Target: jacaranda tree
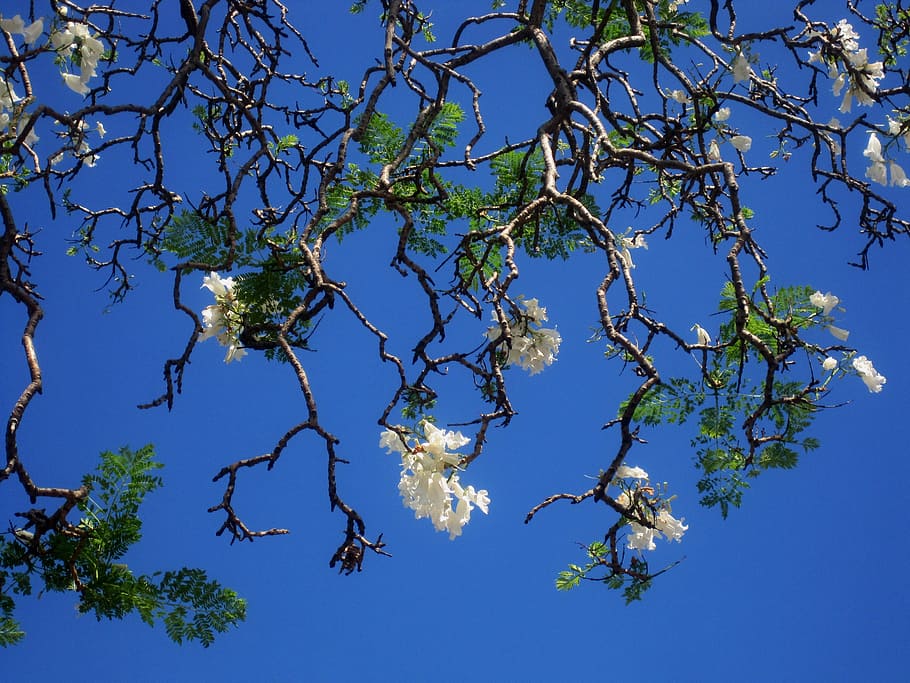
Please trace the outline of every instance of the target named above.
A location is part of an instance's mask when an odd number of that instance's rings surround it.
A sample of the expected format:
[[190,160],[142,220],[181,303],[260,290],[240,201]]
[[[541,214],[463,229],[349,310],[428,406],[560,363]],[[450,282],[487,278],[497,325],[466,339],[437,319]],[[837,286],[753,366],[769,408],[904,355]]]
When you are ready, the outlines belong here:
[[[272,470],[293,439],[308,433],[325,459],[326,489],[344,538],[325,554],[331,566],[350,575],[394,546],[379,520],[365,520],[336,477],[337,464],[358,465],[341,430],[376,430],[376,458],[391,454],[402,462],[398,490],[405,506],[454,540],[476,512],[495,515],[495,497],[470,475],[493,426],[507,426],[518,410],[510,398],[510,377],[547,371],[561,350],[557,301],[542,301],[516,284],[526,263],[570,261],[580,252],[601,255],[603,277],[591,296],[593,339],[634,388],[602,417],[614,439],[590,488],[555,492],[528,511],[526,522],[564,500],[605,522],[556,580],[559,590],[598,581],[636,600],[666,568],[648,564],[657,542],[685,542],[685,512],[649,461],[645,435],[673,422],[694,454],[700,502],[724,514],[747,503],[748,482],[769,468],[794,468],[802,454],[819,447],[812,422],[837,384],[843,395],[881,391],[886,381],[866,355],[848,344],[849,319],[826,285],[778,280],[765,258],[788,238],[762,224],[762,207],[749,196],[764,178],[795,171],[814,182],[818,240],[843,239],[859,268],[869,268],[878,249],[908,233],[904,156],[910,149],[910,12],[898,2],[768,3],[770,29],[741,32],[734,0],[524,0],[466,3],[464,20],[433,25],[432,3],[357,0],[350,12],[375,14],[375,60],[364,64],[358,82],[339,78],[328,55],[312,54],[299,20],[306,10],[274,0],[223,0],[79,5],[69,0],[4,3],[0,27],[0,293],[16,302],[1,332],[21,339],[26,384],[1,383],[7,414],[0,490],[16,509],[0,541],[0,644],[21,639],[13,602],[36,591],[75,591],[79,610],[111,619],[135,612],[150,623],[160,619],[173,639],[206,643],[245,616],[245,601],[195,568],[137,573],[120,560],[141,535],[140,505],[162,482],[151,446],[106,452],[82,481],[36,481],[20,439],[41,389],[42,282],[30,270],[47,250],[68,249],[73,267],[98,270],[114,303],[128,307],[135,277],[171,280],[174,314],[159,324],[172,326],[183,341],[163,363],[164,385],[141,409],[170,410],[193,377],[189,360],[207,339],[224,347],[226,366],[258,353],[288,369],[298,385],[305,416],[260,455],[230,454],[214,476],[224,487],[213,531],[237,542],[286,533],[284,528],[251,529],[233,498],[237,481],[252,469]],[[330,351],[318,322],[334,316],[350,317],[375,344],[375,363],[395,370],[372,424],[327,424],[307,369]],[[679,233],[700,233],[705,250],[726,264],[715,307],[685,310],[691,325],[680,327],[646,299],[644,249],[671,248]],[[380,229],[411,296],[371,311],[350,294],[346,236]],[[540,72],[534,127],[509,133],[510,112],[486,106],[484,94],[505,88],[517,75],[500,61],[517,51]],[[474,388],[474,403],[438,404],[442,375]],[[89,192],[93,172],[114,163],[125,187]],[[29,214],[40,203],[76,235],[34,225]],[[183,300],[202,286],[213,295],[201,312]],[[393,325],[392,309],[406,307],[413,326],[404,333]],[[197,144],[190,150],[174,132],[190,130]]]

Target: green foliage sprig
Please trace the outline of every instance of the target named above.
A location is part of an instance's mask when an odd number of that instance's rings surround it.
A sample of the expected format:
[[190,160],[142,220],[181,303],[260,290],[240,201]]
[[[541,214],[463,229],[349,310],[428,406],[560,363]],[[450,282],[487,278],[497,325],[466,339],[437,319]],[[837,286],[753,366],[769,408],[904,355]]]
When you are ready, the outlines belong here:
[[0,646],[10,646],[26,635],[13,616],[16,596],[29,596],[38,584],[41,593],[74,591],[79,594],[78,612],[95,614],[97,619],[121,619],[136,612],[145,623],[163,622],[168,636],[177,643],[194,640],[207,647],[221,633],[245,619],[246,602],[233,591],[208,578],[204,570],[187,568],[136,575],[122,559],[141,538],[142,523],[138,511],[146,496],[162,485],[162,479],[153,473],[163,465],[155,461],[152,445],[134,451],[128,448],[102,452],[97,470],[82,479],[90,493],[76,505],[83,517],[77,525],[61,522],[42,530],[40,511],[33,511],[28,517],[39,522],[10,530],[11,541],[0,538]]

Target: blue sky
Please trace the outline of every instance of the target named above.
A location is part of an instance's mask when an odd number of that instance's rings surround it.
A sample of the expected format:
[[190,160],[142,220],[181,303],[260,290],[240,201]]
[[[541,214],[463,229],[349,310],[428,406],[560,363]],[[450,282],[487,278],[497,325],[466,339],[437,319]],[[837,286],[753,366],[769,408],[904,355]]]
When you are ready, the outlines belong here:
[[[46,301],[37,340],[46,386],[29,410],[19,441],[36,481],[72,485],[93,466],[98,451],[154,442],[167,484],[146,502],[144,538],[127,559],[136,571],[198,565],[249,600],[248,620],[207,648],[172,645],[162,629],[150,629],[136,618],[100,623],[75,613],[69,594],[20,601],[17,615],[28,635],[22,644],[3,653],[3,675],[11,680],[49,680],[74,674],[97,681],[302,680],[566,680],[639,676],[677,681],[902,680],[910,636],[910,552],[900,524],[906,507],[902,484],[910,479],[906,390],[910,373],[903,347],[910,331],[904,308],[910,297],[905,271],[907,245],[900,240],[874,252],[868,273],[846,265],[863,244],[849,222],[833,234],[818,232],[819,207],[802,165],[747,188],[777,284],[804,284],[839,295],[851,341],[889,379],[882,394],[870,395],[856,377],[837,383],[831,400],[848,405],[821,413],[812,430],[823,444],[793,471],[764,473],[728,519],[699,506],[686,428],[652,430],[630,460],[674,487],[674,513],[690,526],[681,544],[660,543],[651,565],[685,560],[657,580],[642,602],[626,607],[619,595],[593,584],[559,594],[552,579],[613,521],[603,507],[554,505],[524,526],[526,512],[550,493],[584,491],[615,451],[615,434],[601,429],[634,383],[603,359],[603,345],[588,342],[596,317],[595,287],[603,275],[603,256],[581,255],[569,262],[523,262],[520,291],[540,299],[564,338],[558,361],[537,377],[512,372],[512,400],[519,413],[508,428],[492,430],[485,453],[461,478],[491,493],[490,515],[476,515],[455,542],[400,505],[397,460],[379,449],[377,419],[394,385],[392,370],[376,363],[375,343],[347,315],[325,316],[306,362],[325,424],[342,438],[341,455],[353,463],[338,472],[344,497],[364,516],[370,536],[382,532],[393,558],[367,557],[363,572],[345,577],[327,567],[340,538],[341,520],[327,509],[322,445],[306,435],[294,441],[272,472],[252,471],[241,477],[235,502],[251,527],[289,526],[291,535],[231,546],[213,534],[221,519],[204,511],[219,501],[223,489],[210,478],[229,461],[267,452],[286,429],[306,414],[289,368],[252,356],[226,367],[222,348],[209,341],[196,350],[174,410],[137,411],[134,406],[160,394],[162,361],[181,348],[190,329],[170,304],[171,282],[137,263],[137,291],[109,312],[99,278],[63,253],[74,226],[65,215],[51,222],[38,192],[12,196],[14,208],[45,228],[33,275]],[[668,242],[656,239],[634,256],[651,304],[680,327],[699,322],[713,332],[711,315],[727,267],[691,225]],[[399,331],[427,321],[413,283],[389,269],[392,223],[380,221],[328,251],[351,295],[372,316]],[[352,49],[340,55],[330,29],[343,17],[318,4],[299,25],[325,68],[337,63],[355,81],[365,58],[381,55],[382,37],[372,13],[346,20]],[[22,315],[7,297],[0,300],[0,398],[10,406],[25,379],[18,338]],[[505,124],[531,132],[542,114],[547,85],[526,74],[509,79],[512,94],[502,99],[488,86],[491,108],[508,106]],[[447,378],[452,390],[439,404],[439,422],[457,421],[473,410],[464,387]],[[101,163],[84,190],[98,200],[123,171]],[[187,302],[199,311],[212,301],[191,277],[185,289]],[[528,55],[516,48],[503,65],[522,70]],[[18,510],[23,503],[7,493],[0,510]],[[407,356],[409,339],[392,339],[393,350]],[[435,16],[443,27],[450,15],[439,8]],[[695,360],[673,360],[682,371]],[[468,3],[477,14],[489,5]]]

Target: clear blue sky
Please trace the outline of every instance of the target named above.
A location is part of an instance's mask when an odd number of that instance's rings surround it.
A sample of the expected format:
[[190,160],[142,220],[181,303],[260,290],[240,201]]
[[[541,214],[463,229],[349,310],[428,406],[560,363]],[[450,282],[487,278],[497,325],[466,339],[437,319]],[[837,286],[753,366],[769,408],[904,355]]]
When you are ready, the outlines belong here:
[[[249,599],[248,620],[208,648],[172,645],[161,628],[151,629],[136,619],[100,623],[74,612],[75,597],[57,594],[20,602],[17,614],[28,636],[1,659],[3,680],[183,681],[328,680],[533,681],[646,678],[677,681],[906,680],[905,654],[910,648],[910,553],[902,526],[909,475],[907,389],[907,245],[902,240],[874,253],[869,273],[846,265],[862,245],[849,219],[834,235],[815,230],[820,210],[801,157],[793,167],[746,190],[778,284],[807,284],[840,296],[851,341],[889,379],[881,395],[870,395],[856,377],[837,384],[831,401],[849,404],[821,414],[812,431],[823,444],[793,471],[764,473],[729,520],[699,506],[688,431],[671,428],[643,434],[650,443],[629,460],[674,487],[674,513],[690,526],[681,544],[660,544],[652,563],[686,560],[656,581],[643,602],[626,607],[620,595],[592,584],[563,594],[552,588],[556,572],[581,559],[576,543],[595,540],[613,518],[603,507],[555,505],[524,526],[526,511],[552,492],[582,492],[615,452],[615,434],[599,429],[633,385],[588,337],[597,317],[594,288],[604,272],[601,256],[582,256],[568,263],[525,262],[520,290],[547,306],[564,339],[558,362],[534,378],[513,371],[513,402],[519,413],[508,430],[493,430],[484,454],[462,478],[491,492],[490,515],[476,515],[454,543],[403,507],[397,492],[399,462],[379,449],[377,418],[395,381],[390,368],[378,366],[374,344],[348,316],[327,315],[313,341],[318,353],[304,355],[325,424],[342,438],[340,455],[353,463],[338,472],[343,493],[365,518],[370,536],[382,532],[393,558],[367,557],[363,573],[345,577],[327,567],[340,538],[341,518],[328,511],[322,446],[306,436],[294,441],[272,472],[254,471],[241,478],[235,502],[251,527],[287,526],[291,535],[231,546],[213,534],[221,519],[204,511],[220,500],[222,489],[210,479],[226,462],[267,452],[287,428],[305,417],[303,402],[289,368],[252,356],[226,367],[214,341],[197,348],[173,412],[134,408],[161,392],[161,365],[184,344],[188,324],[170,305],[170,282],[137,264],[139,286],[126,302],[107,311],[100,280],[63,252],[74,225],[66,215],[51,223],[38,192],[13,196],[14,208],[45,228],[39,237],[45,255],[33,265],[47,311],[36,340],[47,385],[28,412],[19,435],[34,478],[46,484],[74,485],[102,450],[153,442],[164,467],[165,488],[148,498],[143,539],[127,559],[137,572],[196,565]],[[654,238],[634,256],[652,305],[681,326],[699,322],[709,329],[726,263],[708,251],[694,228],[667,242]],[[417,286],[389,269],[391,224],[381,221],[329,251],[353,298],[395,330],[427,317],[418,303],[397,303],[397,294],[414,297]],[[365,58],[381,56],[382,38],[372,10],[346,23],[349,49],[340,50],[334,33],[347,2],[330,11],[310,2],[299,25],[325,68],[338,64],[356,82]],[[524,72],[529,53],[517,48],[500,73],[483,73],[490,102],[509,106],[505,125],[535,127],[550,87]],[[0,399],[9,407],[25,379],[17,333],[23,316],[7,297],[0,300]],[[441,423],[465,418],[461,387],[436,411]],[[92,171],[95,200],[122,171],[102,163]],[[191,279],[186,300],[199,311],[211,300]],[[513,84],[512,99],[496,100],[496,76]],[[8,481],[0,511],[22,509]],[[407,356],[409,340],[400,339],[392,350]],[[473,2],[464,13],[484,11],[488,2]],[[753,155],[771,149],[757,138]],[[435,10],[441,26],[453,14]],[[850,161],[861,168],[861,148]]]

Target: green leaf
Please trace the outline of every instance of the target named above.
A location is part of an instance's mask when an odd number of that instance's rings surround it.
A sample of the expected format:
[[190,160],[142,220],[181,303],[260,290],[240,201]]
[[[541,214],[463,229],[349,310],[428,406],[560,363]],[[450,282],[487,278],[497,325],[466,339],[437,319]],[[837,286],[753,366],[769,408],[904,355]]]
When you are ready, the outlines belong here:
[[561,571],[555,581],[556,590],[567,591],[578,586],[581,579],[581,575],[572,571]]

